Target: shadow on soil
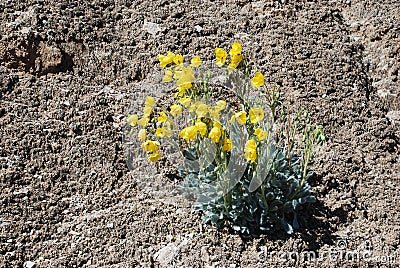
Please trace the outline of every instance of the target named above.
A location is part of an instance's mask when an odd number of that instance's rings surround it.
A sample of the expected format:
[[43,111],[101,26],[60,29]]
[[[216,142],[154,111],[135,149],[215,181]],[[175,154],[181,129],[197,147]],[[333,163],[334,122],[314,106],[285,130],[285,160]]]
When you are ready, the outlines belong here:
[[[295,229],[293,234],[290,235],[282,231],[269,234],[240,235],[241,238],[246,247],[253,239],[260,239],[259,243],[262,244],[273,241],[280,241],[285,242],[292,238],[298,238],[303,241],[307,248],[301,250],[317,251],[324,245],[335,245],[340,238],[336,235],[332,235],[337,231],[338,224],[348,222],[348,212],[341,208],[332,210],[319,200],[318,197],[321,193],[316,192],[317,201],[314,203],[306,205],[297,210],[298,221],[301,228]],[[322,182],[322,178],[317,175],[309,180],[310,185],[313,187],[318,183]],[[234,233],[231,229],[229,232]]]

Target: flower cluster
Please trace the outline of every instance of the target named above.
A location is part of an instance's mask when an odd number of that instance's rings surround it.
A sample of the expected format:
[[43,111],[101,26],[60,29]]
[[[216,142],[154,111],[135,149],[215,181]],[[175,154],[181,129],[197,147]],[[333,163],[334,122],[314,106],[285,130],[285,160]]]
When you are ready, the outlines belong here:
[[[228,65],[229,70],[230,69],[236,69],[243,59],[242,52],[242,47],[240,43],[236,42],[232,43],[232,47],[229,52],[230,57]],[[220,67],[224,65],[226,63],[228,54],[224,49],[217,47],[216,49],[215,47],[216,60],[216,64]]]
[[[150,123],[151,117],[153,113],[153,108],[155,105],[155,99],[149,95],[146,99],[145,104],[143,111],[143,115],[139,120],[139,115],[135,114],[128,117],[127,120],[131,126],[137,125],[143,127],[138,132],[138,139],[143,142],[142,147],[144,151],[149,153],[148,157],[149,161],[154,162],[158,161],[162,156],[159,152],[160,142],[147,139],[147,133],[146,126]],[[158,128],[157,128],[155,133],[157,137],[167,136],[172,136],[172,131],[170,127],[170,123],[166,119],[166,114],[161,112],[158,118],[158,122],[166,124]]]
[[[215,47],[215,64],[218,69],[225,67],[230,83],[237,83],[238,88],[262,93],[266,100],[256,101],[245,98],[244,94],[238,94],[237,98],[220,99],[217,93],[213,95],[214,85],[209,85],[204,77],[196,78],[203,61],[197,54],[187,63],[182,55],[169,51],[164,55],[158,55],[159,65],[163,72],[162,82],[174,84],[172,102],[156,102],[153,96],[147,96],[141,115],[133,114],[126,119],[132,127],[131,133],[135,133],[150,162],[155,162],[161,159],[163,142],[173,140],[184,157],[191,155],[190,159],[200,159],[203,151],[199,150],[204,143],[216,150],[208,150],[214,154],[197,174],[187,170],[181,173],[188,185],[196,185],[199,196],[206,196],[197,208],[205,212],[205,220],[217,223],[229,219],[240,231],[247,232],[251,229],[263,230],[284,229],[289,233],[292,225],[287,221],[287,217],[292,217],[296,206],[313,200],[306,181],[310,174],[307,167],[313,156],[312,147],[324,140],[322,128],[310,126],[309,119],[300,119],[300,112],[290,121],[290,114],[286,114],[287,109],[279,108],[280,91],[274,87],[267,87],[263,73],[256,71],[252,73],[247,62],[242,53],[242,45],[235,41],[228,52],[222,48]],[[252,74],[247,89],[241,73]],[[294,147],[297,140],[302,140],[303,146]],[[200,183],[213,184],[206,187],[200,187]],[[222,196],[215,197],[215,193],[223,192]],[[300,156],[294,156],[298,149]],[[295,137],[300,131],[302,136]]]
[[[158,160],[163,156],[159,152],[160,142],[162,138],[170,138],[176,128],[176,118],[181,116],[184,111],[186,114],[185,118],[191,118],[187,121],[187,125],[179,131],[178,137],[186,142],[197,141],[204,138],[208,138],[212,140],[222,152],[228,152],[232,150],[233,146],[227,130],[220,121],[221,113],[229,113],[226,111],[227,103],[225,100],[219,100],[213,105],[207,104],[206,96],[195,82],[195,76],[193,68],[199,67],[202,63],[201,58],[197,55],[193,57],[188,65],[185,65],[183,56],[169,51],[166,55],[158,55],[160,67],[164,69],[164,74],[162,81],[166,83],[174,81],[176,85],[175,98],[175,103],[171,105],[168,109],[155,115],[153,109],[155,105],[155,99],[149,95],[146,99],[141,119],[137,114],[129,116],[128,121],[132,127],[136,125],[143,127],[138,132],[138,139],[143,142],[142,147],[148,154],[148,160],[154,162]],[[261,107],[254,107],[247,109],[242,105],[242,110],[234,112],[231,116],[230,123],[232,124],[236,122],[241,125],[251,124],[250,130],[253,130],[253,138],[247,142],[243,155],[249,162],[254,162],[257,157],[257,144],[268,137],[267,131],[257,126],[264,118],[264,109]],[[229,52],[229,60],[228,53],[222,48],[215,47],[216,65],[221,67],[226,63],[229,70],[236,69],[243,60],[242,51],[242,47],[240,43],[234,42]],[[252,84],[254,88],[261,87],[264,83],[264,77],[261,73],[257,72],[252,80]],[[156,124],[155,132],[150,135],[155,140],[147,139],[149,130],[153,129]]]

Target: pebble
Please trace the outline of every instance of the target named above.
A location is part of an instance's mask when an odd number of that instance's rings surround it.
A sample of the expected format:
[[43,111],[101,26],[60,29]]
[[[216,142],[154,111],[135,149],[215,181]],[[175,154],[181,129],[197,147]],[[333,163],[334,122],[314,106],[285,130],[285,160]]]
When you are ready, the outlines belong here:
[[14,195],[26,194],[30,191],[29,190],[28,188],[23,188],[25,189],[22,189],[18,191],[14,191],[13,194]]
[[170,234],[169,233],[166,237],[166,240],[169,242],[173,240],[174,236]]
[[24,267],[27,268],[33,268],[35,266],[35,262],[30,261],[26,261],[24,264]]
[[394,124],[400,124],[400,111],[389,111],[386,115],[387,118]]
[[201,249],[200,253],[201,255],[201,260],[206,263],[208,263],[210,259],[209,254],[207,250],[207,247],[203,246]]
[[171,262],[174,258],[176,254],[178,249],[174,244],[175,243],[170,243],[166,246],[164,247],[154,254],[154,259],[164,266],[166,266],[171,263]]
[[70,235],[77,236],[81,234],[77,232],[72,230],[72,231],[69,232]]
[[204,29],[199,25],[198,25],[194,26],[194,27],[197,32],[200,32]]
[[150,22],[149,23],[146,19],[144,22],[143,29],[150,34],[154,35],[158,33],[158,32],[162,30],[159,24],[154,23]]

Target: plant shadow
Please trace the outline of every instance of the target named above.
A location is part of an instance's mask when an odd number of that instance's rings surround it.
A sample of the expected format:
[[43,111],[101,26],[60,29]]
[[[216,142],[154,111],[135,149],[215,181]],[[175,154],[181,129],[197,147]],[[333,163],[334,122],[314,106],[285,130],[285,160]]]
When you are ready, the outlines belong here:
[[[348,221],[348,212],[342,208],[338,208],[333,210],[325,205],[318,197],[323,196],[323,193],[319,192],[315,192],[316,199],[317,199],[315,203],[304,205],[296,210],[297,215],[300,228],[294,230],[293,234],[287,234],[286,232],[282,231],[271,233],[262,233],[247,235],[239,234],[242,240],[245,245],[250,243],[255,239],[259,240],[259,244],[265,244],[269,241],[278,241],[285,242],[292,238],[298,238],[305,242],[307,246],[307,250],[317,251],[324,245],[335,245],[340,238],[339,236],[334,234],[338,229],[339,225]],[[315,175],[307,182],[314,188],[323,181],[321,176]],[[231,230],[232,234],[235,231]]]

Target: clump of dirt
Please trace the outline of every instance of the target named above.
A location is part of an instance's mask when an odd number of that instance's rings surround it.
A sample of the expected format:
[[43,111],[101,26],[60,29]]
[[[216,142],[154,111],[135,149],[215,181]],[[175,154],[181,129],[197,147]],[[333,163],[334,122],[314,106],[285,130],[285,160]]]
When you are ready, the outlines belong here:
[[73,65],[73,61],[70,55],[67,54],[56,47],[51,47],[40,41],[33,36],[27,36],[27,38],[20,39],[6,40],[0,42],[0,59],[6,68],[16,71],[21,71],[38,75],[44,75],[50,73],[54,73],[65,72],[72,69]]

